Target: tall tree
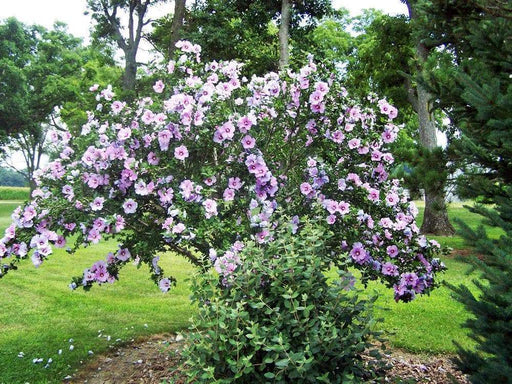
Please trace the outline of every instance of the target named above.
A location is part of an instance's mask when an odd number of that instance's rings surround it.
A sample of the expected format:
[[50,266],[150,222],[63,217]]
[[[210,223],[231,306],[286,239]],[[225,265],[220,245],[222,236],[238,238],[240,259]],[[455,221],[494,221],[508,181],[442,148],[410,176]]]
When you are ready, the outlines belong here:
[[[332,12],[331,2],[327,0],[306,1],[302,0],[288,0],[284,3],[280,0],[260,0],[256,1],[238,0],[228,2],[220,0],[203,0],[194,2],[188,11],[181,32],[181,37],[201,45],[202,49],[202,57],[206,60],[223,60],[238,59],[245,62],[244,70],[245,74],[261,73],[278,70],[280,61],[280,42],[296,47],[298,52],[304,47],[309,45],[308,34],[317,24],[322,17]],[[152,37],[153,43],[163,52],[172,52],[174,48],[171,41],[175,11],[173,17],[167,16],[158,21]],[[281,17],[283,6],[289,11],[289,17]],[[289,53],[289,48],[285,48],[283,54]],[[283,39],[286,35],[290,39]],[[288,28],[287,32],[282,28]]]
[[[431,159],[435,159],[430,163],[434,164],[442,177],[434,178],[429,182],[424,184],[425,198],[425,207],[424,218],[421,229],[423,233],[450,235],[454,234],[455,230],[449,220],[445,201],[446,197],[445,191],[446,183],[446,162],[441,155],[442,151],[438,150],[436,119],[433,112],[434,96],[421,82],[417,82],[416,87],[409,87],[408,92],[409,100],[418,116],[419,128],[419,143],[423,147],[425,155]],[[413,33],[413,38],[415,47],[416,65],[416,76],[422,76],[425,70],[425,66],[434,47],[428,45],[419,37],[417,33]],[[419,8],[422,0],[402,0],[407,6],[410,20],[414,28],[420,17],[419,12]]]
[[30,50],[34,43],[34,36],[32,32],[28,30],[14,18],[6,19],[4,24],[0,25],[0,141],[0,147],[7,142],[10,136],[13,136],[24,129],[30,122],[28,111],[29,106],[26,101],[29,90],[27,87],[26,76],[23,69],[30,61],[31,57]]
[[27,167],[23,172],[28,181],[32,181],[33,174],[40,166],[42,156],[45,150],[46,138],[51,125],[56,121],[57,111],[64,103],[76,97],[77,91],[74,84],[70,79],[79,74],[84,60],[80,53],[81,40],[67,33],[65,25],[57,22],[52,31],[38,26],[27,26],[12,18],[0,26],[1,44],[5,49],[0,49],[0,64],[10,75],[7,82],[2,84],[6,94],[15,95],[13,99],[5,98],[0,100],[0,109],[8,112],[0,118],[5,131],[12,132],[7,146],[11,151],[21,151]]
[[180,39],[182,32],[185,17],[186,7],[186,0],[174,0],[174,11],[171,24],[170,36],[169,49],[169,57],[171,57],[174,51],[176,42]]
[[289,31],[290,27],[291,7],[290,0],[282,0],[281,3],[280,19],[279,28],[279,70],[284,71],[289,64]]
[[[136,84],[137,62],[137,55],[141,41],[144,36],[144,27],[152,22],[147,15],[149,7],[156,4],[168,0],[87,0],[88,8],[91,12],[93,18],[97,23],[94,30],[93,37],[97,39],[106,39],[114,41],[118,48],[124,52],[125,66],[123,77],[123,89],[128,92],[134,92]],[[123,23],[123,14],[127,15],[127,23]]]
[[503,235],[496,239],[490,238],[482,227],[474,231],[461,222],[462,233],[468,242],[484,257],[474,262],[479,267],[482,280],[474,281],[480,292],[476,293],[463,286],[453,287],[455,296],[473,315],[465,324],[477,345],[476,350],[469,350],[459,347],[458,365],[469,374],[473,383],[509,383],[512,376],[512,137],[512,81],[510,75],[512,67],[512,3],[508,1],[492,0],[446,1],[435,0],[424,4],[424,36],[433,44],[442,45],[453,56],[451,61],[435,63],[437,68],[443,67],[443,71],[433,71],[426,80],[438,97],[441,104],[449,109],[451,119],[461,138],[456,144],[457,153],[465,160],[466,167],[461,177],[461,192],[491,206],[478,205],[469,209],[484,216],[486,223],[502,229]]
[[406,126],[408,135],[402,135],[394,149],[398,162],[406,166],[401,168],[408,170],[404,173],[412,190],[423,189],[425,196],[425,214],[423,224],[421,228],[422,232],[440,235],[450,235],[454,233],[454,229],[449,220],[445,200],[445,190],[449,173],[447,166],[447,153],[437,145],[436,127],[441,127],[440,111],[433,108],[434,99],[418,79],[426,69],[426,62],[434,55],[438,55],[437,51],[431,49],[417,39],[414,9],[410,6],[411,16],[400,15],[396,16],[385,15],[374,11],[367,11],[355,21],[354,29],[360,34],[354,39],[354,52],[348,60],[347,66],[346,83],[352,93],[364,97],[372,92],[390,99],[400,110],[396,121]]

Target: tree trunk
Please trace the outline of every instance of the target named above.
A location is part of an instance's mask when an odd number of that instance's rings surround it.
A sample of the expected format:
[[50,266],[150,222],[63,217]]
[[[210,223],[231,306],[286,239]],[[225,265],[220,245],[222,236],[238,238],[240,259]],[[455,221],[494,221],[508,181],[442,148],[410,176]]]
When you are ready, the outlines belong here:
[[290,0],[282,0],[281,15],[281,21],[279,29],[279,47],[280,51],[279,60],[279,70],[281,71],[285,70],[288,66],[289,62],[289,32],[291,9]]
[[[445,200],[446,196],[445,189],[446,182],[445,169],[446,164],[443,164],[442,169],[439,169],[439,179],[434,181],[428,180],[424,183],[425,203],[424,219],[421,228],[421,232],[425,234],[444,235],[452,235],[456,232],[449,220]],[[432,111],[432,103],[433,97],[421,84],[417,84],[415,98],[410,91],[409,95],[416,99],[411,102],[418,116],[420,145],[426,149],[430,153],[438,147],[435,120]],[[418,42],[416,46],[416,52],[418,60],[418,73],[423,70],[422,65],[427,59],[429,54],[429,50],[424,43]],[[410,19],[414,20],[417,16],[411,1],[407,1]],[[439,160],[435,164],[442,164]]]
[[136,58],[137,50],[131,49],[127,49],[125,52],[125,69],[123,75],[122,82],[122,86],[124,91],[132,92],[135,91],[136,79],[137,65]]
[[180,39],[181,31],[183,27],[185,13],[186,7],[186,0],[175,0],[174,13],[171,25],[171,30],[169,46],[168,53],[169,57],[172,57],[175,47],[176,42]]

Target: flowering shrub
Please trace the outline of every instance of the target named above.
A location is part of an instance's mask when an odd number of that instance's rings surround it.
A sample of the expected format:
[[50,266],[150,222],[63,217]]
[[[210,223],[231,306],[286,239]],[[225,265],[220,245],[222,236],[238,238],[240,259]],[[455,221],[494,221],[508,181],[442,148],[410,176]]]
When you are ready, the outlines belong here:
[[[192,332],[187,336],[188,344],[184,350],[188,374],[194,382],[237,383],[265,382],[280,383],[358,383],[378,375],[384,364],[379,362],[381,356],[371,343],[377,335],[372,330],[374,323],[371,316],[372,300],[359,300],[350,275],[340,270],[340,279],[332,285],[323,272],[328,266],[323,255],[327,252],[325,240],[333,236],[333,232],[314,223],[306,223],[299,234],[294,236],[286,226],[277,228],[275,232],[275,241],[263,244],[252,241],[239,253],[243,261],[231,285],[227,288],[219,286],[216,274],[202,274],[195,277],[192,286],[193,298],[199,306],[199,312],[191,327]],[[361,358],[364,353],[376,357],[375,361]]]
[[318,217],[335,235],[326,240],[328,262],[342,269],[353,266],[361,270],[363,279],[379,279],[394,289],[396,300],[407,301],[434,288],[434,275],[443,267],[436,258],[439,246],[419,235],[415,220],[417,210],[397,181],[389,179],[387,169],[394,159],[386,148],[397,136],[398,128],[392,122],[398,111],[385,100],[369,97],[361,106],[352,101],[340,85],[311,62],[297,73],[289,72],[281,77],[275,73],[249,79],[239,77],[240,64],[235,62],[200,63],[200,47],[183,41],[178,44],[182,55],[163,69],[155,69],[150,75],[154,80],[154,93],[131,104],[116,100],[111,88],[90,87],[98,102],[97,110],[89,113],[80,136],[72,139],[68,132],[53,135],[63,147],[59,158],[39,172],[31,201],[13,213],[13,222],[0,242],[1,277],[20,260],[30,256],[35,266],[39,266],[52,252],[52,247],[68,247],[68,239],[74,235],[74,244],[69,251],[110,238],[119,238],[119,246],[72,281],[71,288],[114,282],[121,267],[131,260],[148,264],[153,278],[162,291],[168,291],[175,279],[166,276],[158,264],[160,251],[174,250],[200,266],[210,259],[225,285],[229,285],[242,261],[238,255],[249,239],[261,245],[273,241],[272,229],[282,220],[279,211],[287,212],[296,233],[308,216]]

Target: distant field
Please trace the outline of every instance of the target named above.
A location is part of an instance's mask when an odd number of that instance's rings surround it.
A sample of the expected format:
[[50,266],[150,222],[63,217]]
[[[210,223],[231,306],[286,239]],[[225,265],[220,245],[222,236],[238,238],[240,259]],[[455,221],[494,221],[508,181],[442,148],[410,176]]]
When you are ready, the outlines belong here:
[[9,200],[13,201],[14,200],[19,200],[23,201],[28,199],[30,191],[28,187],[10,187],[0,186],[0,201]]

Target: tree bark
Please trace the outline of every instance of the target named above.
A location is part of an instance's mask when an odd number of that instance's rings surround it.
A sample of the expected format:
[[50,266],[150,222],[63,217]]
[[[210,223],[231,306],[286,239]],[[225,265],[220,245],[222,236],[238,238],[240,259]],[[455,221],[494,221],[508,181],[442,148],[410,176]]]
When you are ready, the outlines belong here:
[[179,41],[181,35],[181,31],[183,27],[186,8],[186,0],[175,0],[174,12],[172,21],[171,26],[171,31],[168,52],[169,57],[172,57],[173,53],[176,48],[175,45],[177,41]]
[[128,49],[124,51],[125,55],[125,67],[122,80],[122,84],[123,90],[128,91],[135,91],[136,81],[137,65],[136,58],[137,50],[132,49]]
[[[449,220],[447,211],[445,187],[446,183],[446,178],[441,177],[444,173],[445,163],[442,169],[439,170],[439,179],[432,182],[430,180],[424,183],[425,203],[424,219],[420,231],[425,234],[444,235],[451,235],[455,234],[455,230]],[[415,92],[410,89],[408,95],[412,105],[418,116],[420,145],[430,152],[438,147],[435,118],[432,112],[432,107],[433,95],[428,92],[421,84],[417,84]],[[429,48],[423,43],[418,41],[416,47],[416,53],[418,61],[418,72],[421,73],[423,64],[426,62],[429,54]],[[413,5],[413,1],[407,1],[407,5],[410,19],[414,20],[417,16]]]
[[284,70],[288,67],[289,61],[289,32],[291,11],[291,7],[290,0],[282,0],[281,15],[281,21],[279,29],[279,47],[280,51],[279,60],[279,66],[280,72]]

